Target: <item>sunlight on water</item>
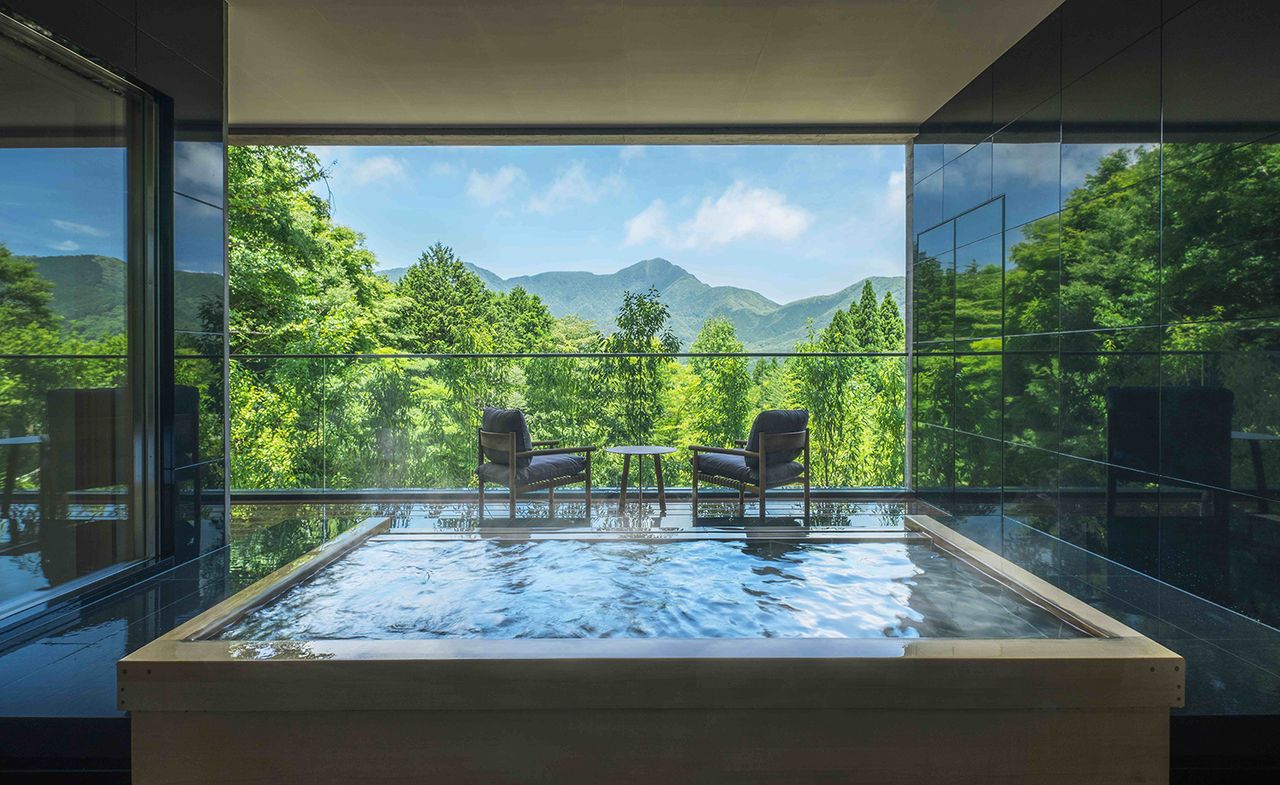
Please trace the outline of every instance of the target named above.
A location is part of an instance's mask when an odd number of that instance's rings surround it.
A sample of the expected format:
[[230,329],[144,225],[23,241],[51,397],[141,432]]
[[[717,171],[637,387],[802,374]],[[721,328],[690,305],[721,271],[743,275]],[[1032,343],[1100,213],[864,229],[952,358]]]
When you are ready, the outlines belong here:
[[229,640],[396,639],[415,638],[734,638],[891,637],[1006,638],[1075,637],[1080,633],[931,546],[912,543],[824,543],[703,540],[664,543],[564,540],[509,542],[482,540],[441,542],[401,541],[393,537],[371,541],[222,633]]

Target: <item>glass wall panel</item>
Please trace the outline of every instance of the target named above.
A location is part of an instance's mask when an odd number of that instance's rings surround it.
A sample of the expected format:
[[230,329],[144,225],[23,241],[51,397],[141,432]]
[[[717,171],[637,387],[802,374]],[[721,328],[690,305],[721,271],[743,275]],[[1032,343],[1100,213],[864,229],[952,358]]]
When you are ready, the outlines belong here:
[[174,325],[177,330],[212,333],[222,331],[225,317],[225,279],[223,211],[179,194],[174,196]]
[[175,555],[181,562],[226,544],[226,520],[224,464],[219,460],[176,469],[174,473],[174,484],[176,500],[176,512],[174,526],[174,543]]
[[961,215],[955,220],[955,246],[964,246],[992,236],[1002,232],[1004,223],[1002,202],[998,199],[983,206]]
[[943,195],[944,217],[948,219],[982,204],[991,198],[992,170],[992,144],[988,141],[980,144],[960,156],[943,170]]
[[923,141],[927,137],[923,136],[917,137],[916,142],[913,146],[914,168],[914,178],[917,184],[916,189],[918,194],[920,182],[935,172],[942,166],[944,151],[942,144]]
[[937,111],[925,126],[930,130],[936,130],[944,146],[944,163],[952,161],[976,144],[987,138],[993,131],[992,78],[991,69],[987,69]]
[[176,140],[174,144],[174,189],[180,194],[203,201],[213,206],[221,206],[224,202],[225,146],[219,141]]
[[0,377],[5,383],[3,409],[5,430],[0,438],[4,473],[0,513],[5,529],[0,545],[0,588],[0,611],[26,604],[57,587],[88,576],[104,568],[145,556],[147,543],[141,516],[136,514],[131,443],[132,419],[125,358],[77,359],[65,356],[0,360]]
[[[91,341],[124,340],[127,323],[126,287],[128,251],[127,188],[129,101],[73,72],[40,57],[13,40],[0,36],[0,173],[0,252],[13,272],[5,279],[10,291],[30,291],[22,300],[26,318],[15,318],[13,329],[4,331],[20,353],[46,354],[58,352],[58,342],[76,337]],[[35,339],[38,330],[52,331],[50,338]]]
[[1100,554],[1106,554],[1107,519],[1108,513],[1107,478],[1108,467],[1100,462],[1080,459],[1061,453],[1058,459],[1060,487],[1059,536],[1067,542]]
[[946,428],[952,427],[953,419],[955,370],[953,364],[953,358],[949,353],[941,354],[917,353],[915,361],[914,387],[915,391],[914,410],[918,422],[928,423]]
[[[1166,322],[1280,316],[1280,224],[1275,217],[1280,205],[1280,143],[1274,140],[1235,148],[1191,163],[1165,174],[1162,242],[1164,317]],[[1170,152],[1175,159],[1195,154],[1196,146],[1184,145]]]
[[18,31],[12,39],[0,27],[0,473],[0,615],[52,597],[59,589],[85,585],[109,568],[150,556],[154,546],[140,506],[140,475],[133,456],[137,386],[130,379],[131,315],[144,304],[132,296],[143,260],[131,258],[130,171],[141,151],[131,141],[139,131],[140,100],[92,79],[31,48]]
[[956,250],[955,296],[955,334],[957,339],[999,337],[1002,327],[1002,234],[996,234]]
[[[992,90],[994,122],[1010,121],[991,136],[992,194],[1003,204],[1003,275],[996,288],[982,273],[988,208],[961,214],[982,139],[957,135],[942,168],[944,218],[954,218],[954,250],[943,231],[921,237],[914,306],[923,323],[915,338],[939,338],[939,315],[950,315],[953,339],[916,343],[916,477],[958,530],[1002,550],[1003,555],[1188,657],[1188,714],[1280,713],[1280,620],[1280,559],[1274,523],[1280,503],[1280,181],[1279,4],[1262,0],[1069,0],[999,60],[926,125],[933,127]],[[991,466],[983,436],[1002,439],[998,527],[983,502]],[[1030,110],[1019,112],[1054,65],[1060,35],[1060,87]],[[922,262],[953,252],[954,287],[935,285],[943,277]],[[992,390],[1000,397],[998,417],[990,416]],[[939,380],[947,366],[955,369],[949,386]]]
[[955,461],[954,450],[954,431],[927,424],[917,425],[914,433],[915,463],[915,490],[921,500],[948,511],[953,501]]
[[1175,325],[1166,328],[1161,374],[1161,473],[1168,477],[1273,499],[1280,484],[1280,320]]
[[943,218],[943,174],[939,171],[922,180],[913,187],[913,213],[914,231],[918,233],[941,222]]
[[175,446],[174,466],[180,466],[209,461],[222,461],[223,455],[223,357],[194,357],[182,356],[174,359],[175,390],[174,397],[175,415],[174,432]]
[[1061,201],[1064,208],[1159,174],[1160,108],[1160,36],[1153,32],[1062,91],[1062,154]]
[[1005,517],[1037,530],[1054,535],[1059,534],[1059,457],[1056,453],[1005,442],[1004,451],[1002,510]]
[[918,307],[914,315],[915,341],[920,342],[952,341],[954,337],[955,278],[954,253],[948,252],[935,256],[927,256],[914,266],[913,288],[919,293]]
[[955,513],[959,515],[988,514],[998,514],[1001,502],[1002,464],[1002,445],[1000,441],[961,432],[955,432]]
[[961,351],[986,349],[989,353],[979,354],[958,353],[955,358],[955,425],[957,429],[995,439],[1001,439],[1001,404],[1002,356],[999,352],[999,338],[995,340],[967,342],[962,345]]
[[1004,195],[1005,225],[1018,226],[1054,213],[1059,207],[1060,145],[1060,99],[1056,94],[995,135],[993,142],[993,187],[995,195]]
[[1044,334],[1059,329],[1060,239],[1059,215],[1054,215],[1008,230],[1004,239],[1004,330],[1006,335],[1023,335]]
[[1031,342],[1031,348],[1023,348],[1028,341],[1018,338],[1006,339],[1004,362],[1004,439],[1055,451],[1059,446],[1059,354],[1057,349],[1058,337],[1053,335],[1050,351],[1042,351],[1039,347],[1049,345],[1039,340]]
[[1160,203],[1160,182],[1157,177],[1063,211],[1061,218],[1061,325],[1063,330],[1087,330],[1157,324],[1159,320],[1161,239],[1159,223]]
[[944,225],[938,226],[920,235],[917,242],[917,263],[923,261],[928,257],[937,257],[950,252],[954,250],[955,242],[955,233],[954,223],[949,222]]
[[[1139,457],[1148,444],[1146,440],[1152,434],[1157,413],[1157,397],[1154,393],[1159,383],[1159,349],[1160,331],[1157,327],[1117,331],[1065,333],[1061,337],[1062,452],[1092,460],[1120,464],[1133,468],[1155,471],[1154,462]],[[1138,423],[1147,423],[1147,430],[1136,445],[1126,445],[1124,439],[1141,432]]]

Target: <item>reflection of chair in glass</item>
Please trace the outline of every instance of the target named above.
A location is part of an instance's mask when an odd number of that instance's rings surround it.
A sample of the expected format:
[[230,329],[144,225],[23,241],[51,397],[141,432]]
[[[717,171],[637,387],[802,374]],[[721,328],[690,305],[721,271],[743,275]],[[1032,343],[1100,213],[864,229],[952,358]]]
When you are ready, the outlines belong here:
[[737,449],[720,448],[705,446],[692,446],[692,493],[693,515],[697,517],[698,489],[699,481],[737,489],[739,493],[739,517],[744,514],[745,494],[749,492],[759,497],[759,517],[765,518],[765,493],[768,488],[799,484],[803,485],[804,518],[808,520],[810,511],[809,439],[808,423],[809,414],[806,410],[767,410],[756,416],[747,440],[737,440]]
[[[115,563],[133,554],[132,529],[128,524],[127,488],[132,478],[132,438],[130,398],[123,388],[55,389],[47,393],[48,442],[41,473],[41,513],[40,540],[42,569],[50,583],[55,585]],[[123,504],[126,510],[123,521],[116,510],[109,509],[103,514],[89,514],[89,501]],[[79,494],[92,489],[101,492],[89,498]]]
[[510,518],[516,518],[516,501],[519,496],[532,491],[546,489],[548,493],[548,516],[553,517],[555,503],[554,488],[568,484],[585,483],[586,516],[591,517],[591,457],[594,447],[571,447],[557,448],[558,441],[532,441],[525,416],[519,409],[485,408],[481,426],[477,431],[478,441],[477,445],[480,519],[484,514],[484,491],[486,483],[494,483],[508,488]]
[[[46,395],[48,434],[41,470],[41,510],[40,541],[42,570],[53,585],[138,557],[141,544],[136,542],[131,493],[133,481],[133,437],[131,399],[126,388],[52,389]],[[174,387],[173,447],[172,466],[198,464],[198,390],[188,386]],[[193,492],[195,521],[199,518],[200,481],[197,473]]]
[[1156,474],[1192,488],[1202,488],[1213,508],[1213,517],[1226,515],[1225,490],[1231,487],[1231,425],[1234,395],[1229,389],[1205,387],[1112,387],[1106,391],[1108,456],[1107,516],[1114,516],[1117,500],[1117,485],[1121,482],[1152,482]]

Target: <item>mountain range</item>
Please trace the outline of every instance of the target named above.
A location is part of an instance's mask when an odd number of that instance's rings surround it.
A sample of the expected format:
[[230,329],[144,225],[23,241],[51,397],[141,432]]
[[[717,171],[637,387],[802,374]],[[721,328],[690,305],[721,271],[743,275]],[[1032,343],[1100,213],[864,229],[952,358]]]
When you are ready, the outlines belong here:
[[[656,289],[670,309],[673,329],[686,351],[707,319],[719,315],[731,320],[748,351],[769,352],[792,351],[797,342],[805,339],[810,319],[817,329],[829,323],[836,309],[846,308],[858,298],[865,282],[869,281],[879,300],[888,292],[902,310],[906,279],[901,276],[864,278],[839,291],[780,304],[749,288],[708,285],[685,269],[662,258],[646,259],[607,275],[578,271],[555,271],[505,278],[477,265],[466,265],[492,289],[506,292],[518,286],[540,297],[555,316],[574,315],[592,322],[602,331],[611,331],[624,292]],[[396,283],[409,268],[397,267],[378,271]]]
[[[63,317],[71,331],[83,338],[93,340],[124,333],[126,329],[126,263],[118,258],[93,255],[66,255],[62,256],[27,256],[22,258],[34,264],[36,273],[52,284],[50,306],[55,313]],[[174,276],[174,311],[175,329],[186,331],[205,331],[211,328],[204,320],[209,312],[218,319],[211,329],[221,331],[222,275],[177,270]]]
[[[829,323],[836,309],[846,308],[859,297],[863,284],[869,280],[879,300],[888,292],[902,309],[905,281],[903,277],[869,277],[839,291],[780,304],[749,288],[708,285],[683,268],[664,259],[654,257],[605,275],[579,271],[552,271],[506,279],[482,267],[467,265],[489,288],[505,292],[519,286],[541,298],[555,316],[579,316],[604,331],[613,331],[616,313],[625,291],[657,290],[670,310],[672,328],[686,351],[707,319],[719,315],[731,320],[748,351],[787,352],[806,337],[809,319],[819,329]],[[53,284],[51,305],[80,337],[95,339],[125,331],[125,261],[109,257],[85,255],[27,257],[41,276]],[[202,322],[206,307],[219,315],[223,280],[217,275],[177,271],[175,283],[175,325],[179,330],[198,331],[208,329]],[[378,271],[395,283],[408,267]]]

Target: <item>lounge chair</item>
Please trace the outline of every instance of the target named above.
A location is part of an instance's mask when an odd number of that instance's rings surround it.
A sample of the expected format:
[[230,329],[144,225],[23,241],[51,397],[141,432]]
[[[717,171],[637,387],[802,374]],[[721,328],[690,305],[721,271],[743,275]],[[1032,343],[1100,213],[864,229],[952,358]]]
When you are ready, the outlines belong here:
[[739,495],[739,517],[744,514],[746,492],[759,496],[759,518],[765,518],[765,493],[768,488],[799,484],[803,484],[804,518],[808,520],[810,512],[809,438],[808,424],[809,413],[805,410],[766,410],[755,417],[748,439],[736,441],[737,449],[721,448],[697,445],[689,447],[692,453],[692,493],[693,515],[697,517],[698,490],[699,482],[738,489]]
[[532,441],[524,413],[518,409],[486,408],[477,434],[480,519],[484,519],[485,483],[497,484],[508,488],[511,519],[516,517],[517,497],[534,490],[548,489],[548,517],[554,517],[555,488],[566,484],[585,483],[585,500],[587,517],[591,511],[591,457],[594,447],[558,447],[558,440]]

